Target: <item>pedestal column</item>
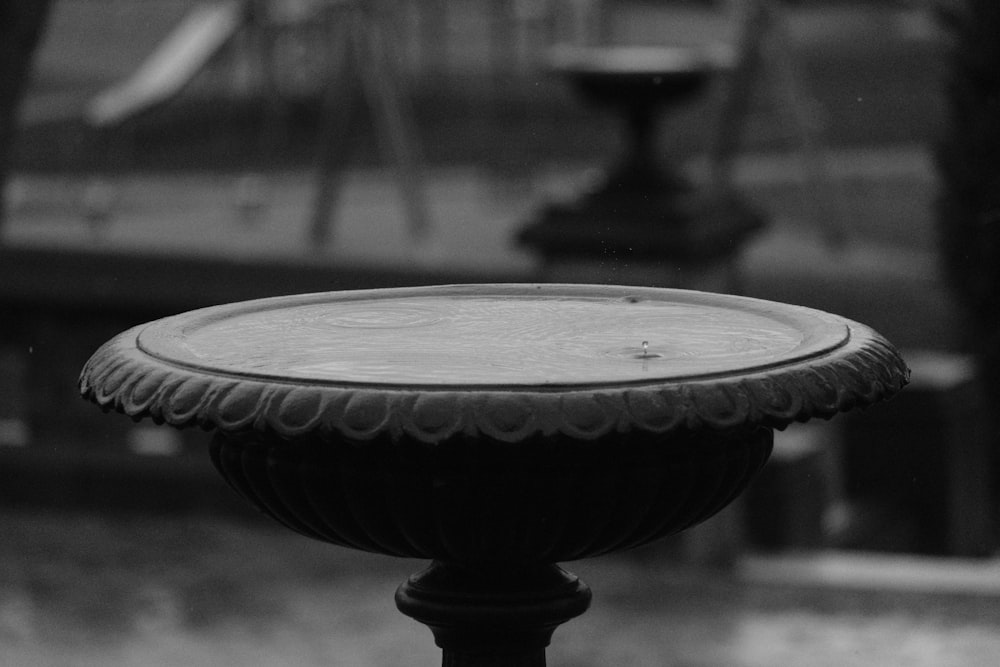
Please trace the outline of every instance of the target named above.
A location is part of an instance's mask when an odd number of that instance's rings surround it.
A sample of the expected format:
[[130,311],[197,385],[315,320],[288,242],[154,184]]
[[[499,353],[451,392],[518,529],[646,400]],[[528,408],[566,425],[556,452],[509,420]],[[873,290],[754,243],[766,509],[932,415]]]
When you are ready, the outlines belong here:
[[545,667],[545,652],[554,631],[559,625],[583,613],[589,607],[591,590],[575,576],[552,564],[524,566],[496,566],[476,567],[435,561],[427,569],[414,575],[396,591],[396,605],[403,613],[430,627],[437,645],[443,649],[443,667]]

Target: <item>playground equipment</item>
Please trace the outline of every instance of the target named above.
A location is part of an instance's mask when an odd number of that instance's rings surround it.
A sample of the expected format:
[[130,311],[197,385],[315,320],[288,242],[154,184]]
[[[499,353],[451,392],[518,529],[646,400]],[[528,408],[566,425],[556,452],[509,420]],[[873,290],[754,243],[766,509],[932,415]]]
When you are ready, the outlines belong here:
[[[259,140],[262,151],[273,150],[277,142],[281,76],[274,63],[274,36],[281,30],[317,24],[330,29],[329,40],[336,61],[323,102],[324,121],[318,142],[316,192],[311,214],[310,236],[313,246],[324,244],[330,237],[330,219],[340,184],[340,174],[348,157],[351,136],[361,98],[371,107],[379,139],[395,170],[412,238],[419,240],[429,229],[429,217],[419,170],[415,137],[391,55],[391,42],[377,0],[241,0],[196,6],[129,78],[96,96],[85,110],[85,121],[96,130],[103,150],[112,150],[126,123],[176,98],[239,34],[249,36],[251,65],[259,69],[257,78],[263,86],[267,117]],[[86,216],[97,229],[110,215],[114,202],[113,189],[105,178],[96,178],[86,190],[84,206]],[[260,178],[250,175],[237,180],[236,203],[248,219],[255,215],[263,202],[247,200],[260,190]],[[355,85],[349,81],[354,77],[361,79]]]
[[167,38],[133,74],[124,81],[102,92],[89,103],[85,111],[85,120],[91,126],[102,129],[115,127],[176,97],[187,85],[232,38],[247,23],[247,6],[242,2],[228,2],[194,7]]

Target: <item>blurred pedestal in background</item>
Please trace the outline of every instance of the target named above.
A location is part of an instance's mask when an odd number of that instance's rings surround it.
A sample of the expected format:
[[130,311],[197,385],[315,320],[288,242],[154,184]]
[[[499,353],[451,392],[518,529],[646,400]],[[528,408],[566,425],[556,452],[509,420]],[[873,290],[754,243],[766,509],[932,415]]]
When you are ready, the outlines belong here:
[[739,256],[751,234],[764,226],[763,218],[735,195],[703,189],[692,183],[682,182],[668,173],[624,169],[612,173],[595,189],[583,192],[575,201],[548,204],[519,232],[518,241],[541,256],[540,276],[545,282],[658,286],[732,293],[741,291],[736,272]]
[[554,71],[566,78],[586,101],[611,110],[624,120],[625,132],[624,152],[597,187],[582,193],[574,201],[548,204],[519,234],[519,241],[541,254],[544,280],[554,282],[609,283],[688,288],[727,292],[736,291],[730,268],[749,234],[764,225],[761,217],[734,194],[720,187],[706,188],[687,180],[669,160],[658,154],[657,125],[661,115],[703,91],[722,66],[709,48],[644,48],[610,47],[564,49],[554,54]]

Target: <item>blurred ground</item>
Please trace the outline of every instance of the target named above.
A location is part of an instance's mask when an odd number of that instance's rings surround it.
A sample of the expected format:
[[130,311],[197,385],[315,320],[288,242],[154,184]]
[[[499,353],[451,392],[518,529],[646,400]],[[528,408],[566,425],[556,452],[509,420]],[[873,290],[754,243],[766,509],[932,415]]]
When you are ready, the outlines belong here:
[[[440,658],[429,632],[394,609],[393,591],[421,563],[363,554],[315,542],[251,518],[233,521],[195,516],[17,512],[0,511],[0,562],[0,664],[21,667],[137,667],[271,665],[369,667],[439,664]],[[569,564],[595,591],[591,610],[557,630],[549,654],[550,664],[566,667],[873,667],[988,667],[1000,653],[1000,619],[996,565],[979,564],[949,570],[921,560],[822,561],[827,567],[814,567],[810,558],[799,560],[800,579],[788,578],[795,564],[750,560],[733,572],[665,568],[654,550]]]

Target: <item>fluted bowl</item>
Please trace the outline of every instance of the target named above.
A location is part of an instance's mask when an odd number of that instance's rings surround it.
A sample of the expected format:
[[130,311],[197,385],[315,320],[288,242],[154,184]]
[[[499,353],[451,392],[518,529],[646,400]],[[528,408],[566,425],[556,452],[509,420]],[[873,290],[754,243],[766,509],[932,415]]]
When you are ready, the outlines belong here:
[[771,430],[761,427],[750,431],[653,436],[612,434],[583,445],[554,438],[517,444],[460,439],[429,446],[415,441],[341,442],[304,441],[291,443],[265,437],[216,435],[212,445],[213,462],[230,484],[260,509],[295,531],[330,543],[384,554],[480,564],[495,561],[510,563],[561,562],[637,546],[679,531],[703,521],[733,501],[763,465],[771,450]]

